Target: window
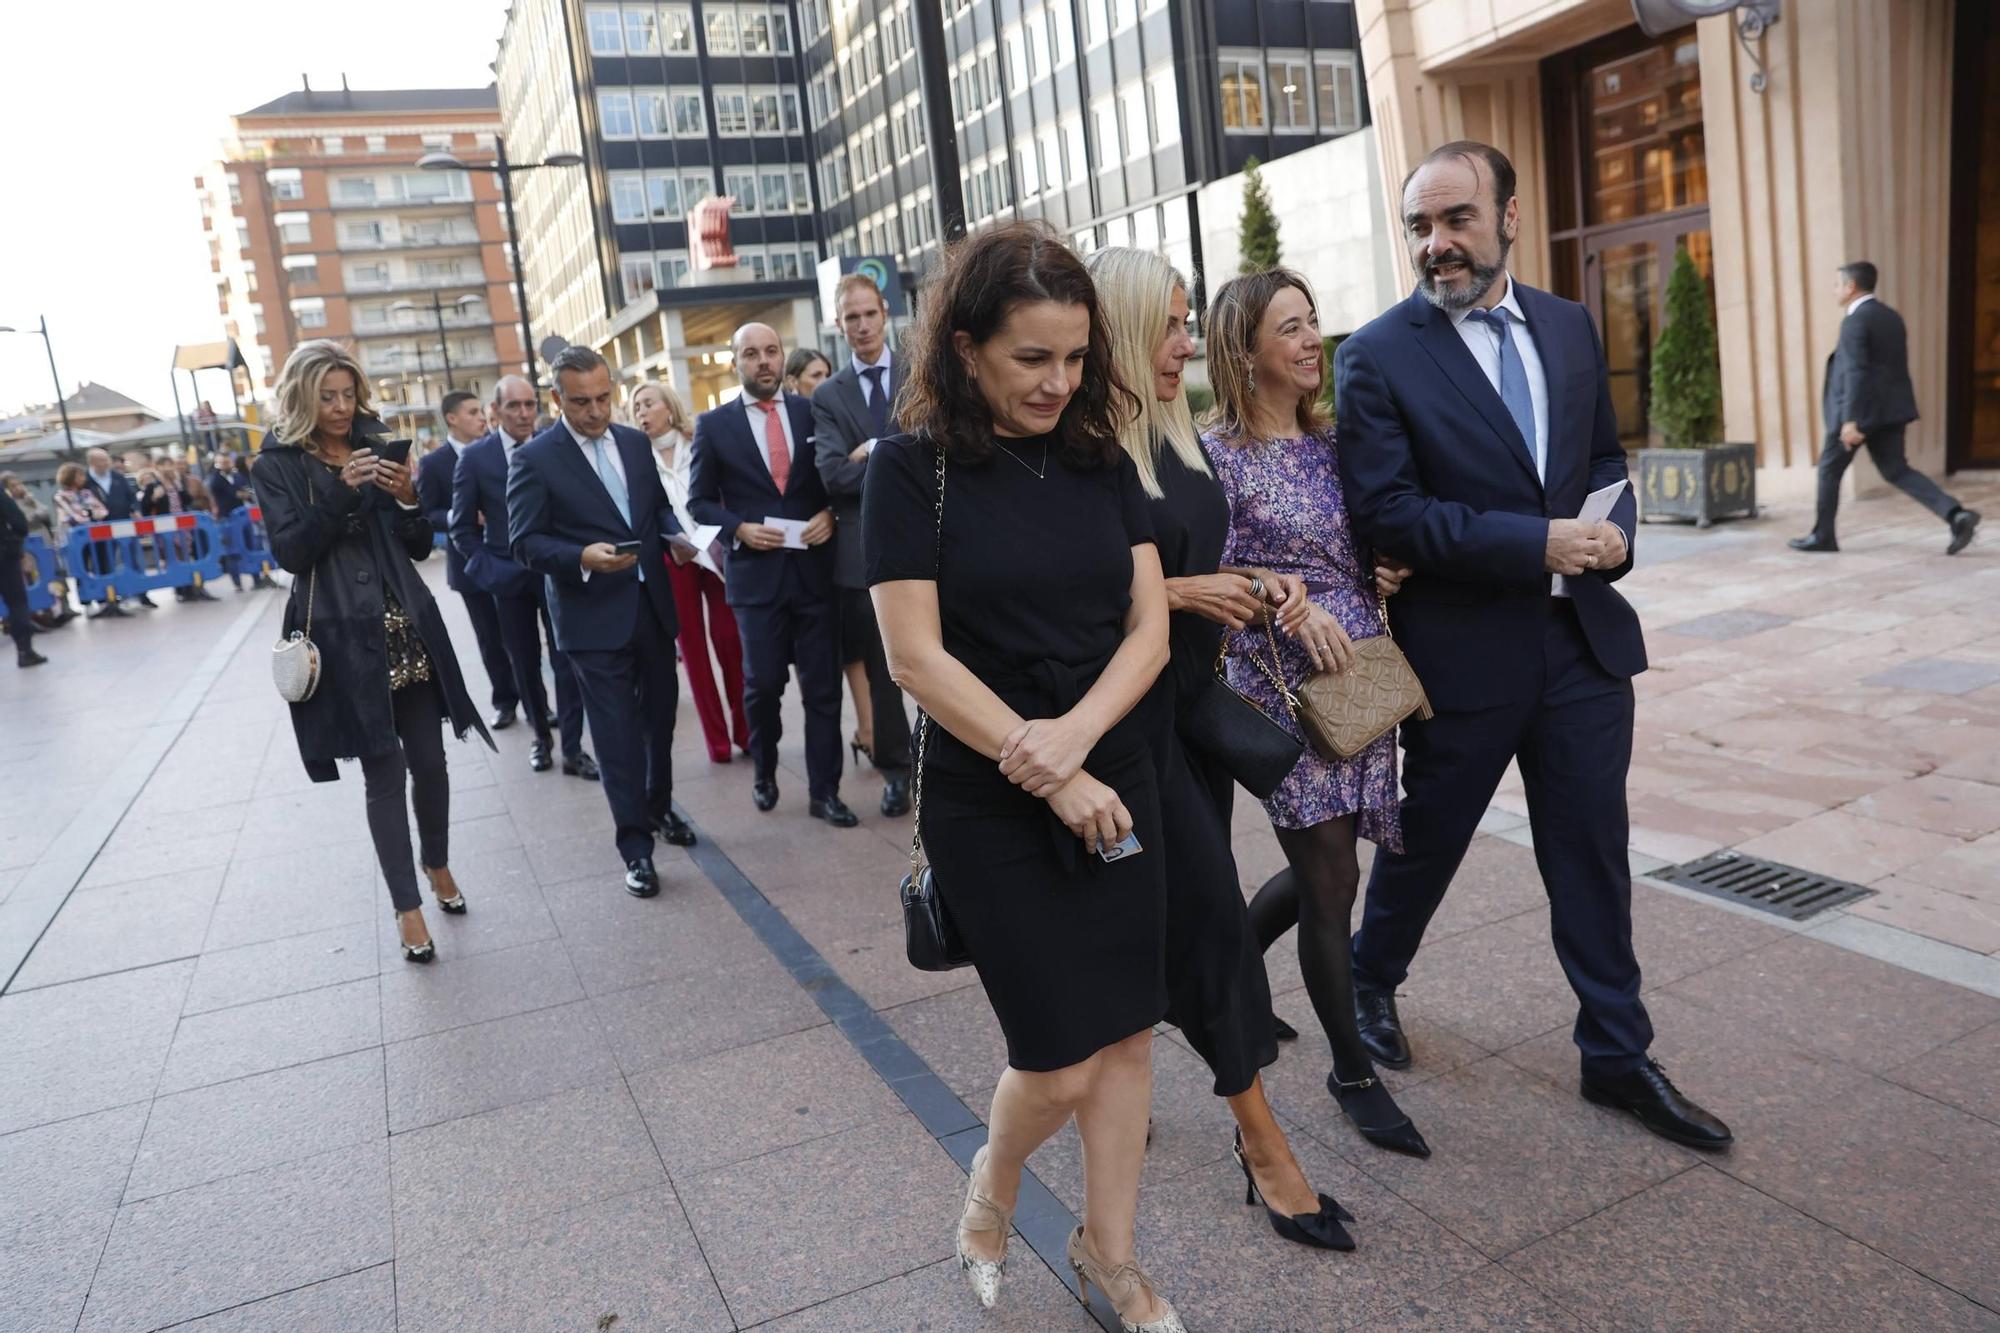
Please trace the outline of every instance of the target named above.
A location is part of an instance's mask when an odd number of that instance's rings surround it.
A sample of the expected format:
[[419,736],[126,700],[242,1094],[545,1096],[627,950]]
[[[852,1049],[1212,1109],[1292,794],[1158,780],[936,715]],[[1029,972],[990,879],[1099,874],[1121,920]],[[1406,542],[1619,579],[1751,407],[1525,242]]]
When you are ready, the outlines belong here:
[[1017,25],[1007,29],[1003,37],[1006,58],[1005,65],[1009,90],[1017,92],[1025,90],[1028,86],[1030,79],[1026,61],[1026,49],[1022,29]]
[[677,175],[653,173],[645,177],[646,204],[648,216],[652,221],[676,221],[684,217],[680,179]]
[[1169,68],[1157,72],[1148,78],[1152,118],[1149,129],[1155,146],[1163,147],[1180,141],[1181,133],[1176,81],[1173,70]]
[[1260,59],[1223,55],[1218,59],[1224,132],[1251,132],[1263,130],[1266,126],[1262,63]]
[[690,210],[698,203],[714,194],[712,175],[706,171],[683,172],[681,176],[681,201],[685,209]]
[[390,285],[390,268],[385,262],[354,264],[349,271],[348,286],[355,288],[380,288]]
[[651,254],[623,255],[620,262],[623,298],[626,303],[636,301],[655,288],[655,270]]
[[317,328],[325,326],[327,322],[324,299],[319,297],[296,298],[290,302],[290,309],[299,328]]
[[668,252],[655,255],[659,288],[665,289],[688,286],[690,274],[689,258],[685,252]]
[[1121,32],[1136,23],[1137,19],[1135,0],[1111,0],[1111,32]]
[[789,17],[782,9],[773,8],[770,15],[770,27],[772,48],[775,53],[783,55],[792,53],[792,38]]
[[383,135],[367,135],[365,139],[365,147],[367,152],[371,154],[379,154],[387,151],[387,137]]
[[749,102],[752,132],[760,134],[783,133],[784,127],[780,115],[778,90],[774,88],[759,88],[750,91]]
[[808,174],[804,166],[795,166],[790,169],[793,211],[799,213],[808,213],[812,211]]
[[453,146],[453,136],[449,133],[427,133],[420,136],[422,147],[427,151],[450,151]]
[[1075,54],[1075,35],[1069,5],[1058,0],[1052,0],[1045,12],[1047,17],[1048,43],[1054,58],[1054,67],[1058,68],[1073,62]]
[[664,54],[681,55],[695,55],[694,27],[691,7],[687,5],[662,5],[660,9],[661,23],[661,43]]
[[745,54],[770,54],[773,50],[768,11],[754,7],[743,7],[739,17],[741,51]]
[[378,248],[384,243],[384,225],[380,220],[368,221],[350,221],[342,227],[342,248]]
[[229,201],[232,205],[240,205],[242,201],[240,178],[234,173],[229,173],[226,177],[227,190]]
[[1037,166],[1045,190],[1053,191],[1065,183],[1058,178],[1063,168],[1058,129],[1052,125],[1043,128],[1035,146]]
[[285,212],[274,214],[273,221],[279,232],[280,241],[285,244],[309,244],[311,239],[310,214],[303,212]]
[[638,132],[642,138],[665,138],[671,136],[672,130],[667,96],[663,89],[635,89],[633,95],[636,103]]
[[1099,171],[1106,170],[1123,160],[1124,150],[1119,130],[1116,106],[1112,99],[1107,98],[1093,104],[1091,109],[1096,155],[1091,164]]
[[602,56],[616,56],[624,54],[620,14],[616,6],[590,6],[586,12],[589,45],[592,54]]
[[609,180],[613,220],[618,223],[642,223],[648,220],[645,180],[640,173],[611,173]]
[[1049,36],[1046,17],[1040,10],[1028,16],[1025,30],[1026,58],[1026,77],[1030,83],[1052,68],[1049,58]]
[[707,32],[707,42],[709,55],[737,54],[739,49],[737,26],[734,9],[727,6],[716,6],[704,9]]
[[763,170],[759,178],[759,196],[763,211],[768,214],[796,211],[791,191],[792,175],[789,169]]
[[281,263],[286,272],[287,279],[295,284],[314,284],[318,283],[317,257],[309,255],[283,257]]
[[1303,56],[1272,56],[1269,62],[1272,128],[1278,133],[1311,133],[1313,125],[1308,63]]
[[630,139],[636,135],[632,99],[630,92],[599,90],[598,95],[598,107],[601,133],[608,139]]
[[835,107],[828,79],[824,72],[813,76],[808,83],[808,106],[811,116],[811,122],[815,128],[827,122],[832,117]]
[[[302,199],[304,194],[301,173],[298,168],[273,168],[266,174],[273,200],[290,201]],[[232,175],[229,179],[232,189],[232,203],[239,203],[236,177]]]
[[1063,178],[1066,183],[1082,181],[1088,175],[1089,163],[1081,118],[1073,117],[1062,122],[1063,168]]
[[348,203],[373,202],[376,198],[376,186],[373,178],[361,177],[344,177],[335,181],[335,193],[337,201]]
[[714,92],[716,133],[726,136],[741,136],[749,134],[749,116],[746,90],[739,88],[717,88]]
[[1147,155],[1150,150],[1146,104],[1146,90],[1143,82],[1136,81],[1124,86],[1119,95],[1119,118],[1126,145],[1126,157],[1130,160],[1137,160]]
[[736,198],[735,212],[748,215],[760,212],[758,191],[757,172],[750,170],[727,169],[724,173],[724,194]]
[[822,0],[800,0],[799,6],[803,39],[809,44],[828,30],[827,7]]
[[660,48],[658,16],[651,5],[628,7],[625,11],[625,40],[627,53],[635,56],[659,54]]
[[[1083,44],[1086,49],[1093,48],[1108,39],[1111,30],[1108,4],[1108,0],[1083,0],[1081,7]],[[1062,0],[1055,0],[1059,5]]]
[[673,133],[680,137],[704,137],[706,133],[704,103],[700,92],[675,91],[669,95]]
[[1351,132],[1360,128],[1361,119],[1356,61],[1351,51],[1317,58],[1314,70],[1319,132],[1323,134]]
[[1033,142],[1029,139],[1020,139],[1014,145],[1013,158],[1019,165],[1021,194],[1026,198],[1039,194],[1042,188]]
[[322,139],[322,151],[328,155],[340,155],[344,153],[344,140],[339,136],[327,136]]

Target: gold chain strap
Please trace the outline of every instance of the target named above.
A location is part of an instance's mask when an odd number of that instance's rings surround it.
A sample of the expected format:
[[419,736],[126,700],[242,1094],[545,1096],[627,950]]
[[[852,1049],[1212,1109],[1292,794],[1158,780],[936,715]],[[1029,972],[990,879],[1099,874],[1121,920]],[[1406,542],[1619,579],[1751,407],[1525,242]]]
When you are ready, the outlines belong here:
[[[1271,660],[1268,666],[1253,647],[1247,649],[1245,655],[1275,689],[1288,710],[1296,714],[1298,706],[1298,699],[1287,684],[1279,668],[1280,657],[1272,626],[1273,618],[1267,606],[1260,611],[1260,619],[1271,654]],[[1219,652],[1218,663],[1221,659]]]
[[[912,837],[909,858],[913,876],[920,875],[925,864],[925,856],[921,843],[921,817],[925,760],[931,723],[928,713],[919,707],[917,745],[913,790],[913,816]],[[943,444],[936,444],[936,451],[936,541],[934,563],[934,578],[941,573],[943,508],[946,460]]]
[[309,582],[308,603],[303,634],[310,641],[314,595],[316,591],[316,563],[309,572]]

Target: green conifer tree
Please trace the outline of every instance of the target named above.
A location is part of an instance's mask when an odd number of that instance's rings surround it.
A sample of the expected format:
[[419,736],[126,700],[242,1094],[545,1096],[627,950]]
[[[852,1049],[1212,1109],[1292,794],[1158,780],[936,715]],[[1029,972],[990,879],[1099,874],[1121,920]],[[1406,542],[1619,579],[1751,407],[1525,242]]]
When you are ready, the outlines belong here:
[[1718,442],[1721,428],[1721,399],[1718,346],[1706,286],[1687,249],[1680,248],[1665,293],[1665,325],[1652,350],[1650,415],[1668,448],[1685,448]]
[[1240,220],[1241,258],[1239,273],[1248,275],[1277,267],[1281,264],[1281,248],[1277,220],[1262,178],[1258,160],[1254,156],[1246,163],[1242,214]]

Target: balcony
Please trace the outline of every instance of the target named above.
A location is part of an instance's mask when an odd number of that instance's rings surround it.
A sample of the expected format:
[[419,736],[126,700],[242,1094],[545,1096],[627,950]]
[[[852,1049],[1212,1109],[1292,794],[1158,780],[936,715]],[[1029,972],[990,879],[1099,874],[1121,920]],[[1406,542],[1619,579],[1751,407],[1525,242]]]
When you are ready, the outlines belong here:
[[337,211],[452,206],[471,206],[476,202],[469,192],[462,195],[455,194],[414,198],[401,198],[378,196],[363,198],[336,197],[330,200],[331,207]]
[[[437,321],[426,311],[421,319],[413,317],[402,321],[356,319],[353,324],[354,336],[367,338],[402,337],[435,333]],[[447,313],[442,324],[447,331],[493,328],[495,322],[489,314],[476,317],[459,318]]]
[[467,230],[442,236],[425,236],[409,232],[394,236],[386,236],[373,240],[358,240],[342,236],[337,247],[343,252],[381,252],[452,247],[472,247],[481,244],[481,239],[476,231]]
[[345,283],[344,291],[349,296],[439,291],[457,288],[472,288],[483,289],[489,284],[484,274],[467,274],[426,278],[410,277],[392,278],[381,281],[350,279]]

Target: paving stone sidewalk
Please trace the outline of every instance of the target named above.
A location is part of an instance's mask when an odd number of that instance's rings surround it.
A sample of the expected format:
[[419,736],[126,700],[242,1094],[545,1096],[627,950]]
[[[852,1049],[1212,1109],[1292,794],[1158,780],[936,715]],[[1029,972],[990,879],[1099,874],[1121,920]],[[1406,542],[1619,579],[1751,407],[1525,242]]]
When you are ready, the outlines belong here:
[[[752,809],[746,765],[709,766],[684,706],[678,796],[704,837],[697,858],[662,849],[666,893],[647,903],[624,895],[597,787],[529,769],[519,728],[485,749],[452,745],[454,865],[473,912],[433,923],[443,958],[427,970],[403,964],[364,828],[359,778],[308,784],[265,666],[278,598],[226,598],[50,636],[51,668],[0,675],[0,959],[26,957],[0,999],[0,1330],[1036,1330],[1097,1328],[1042,1257],[1017,1238],[1002,1309],[978,1316],[950,1259],[962,1174],[1004,1056],[971,974],[923,975],[905,964],[892,892],[908,824],[879,818],[872,774],[846,781],[863,827],[834,832],[804,818],[798,714],[790,713],[780,810]],[[1288,1045],[1267,1081],[1309,1175],[1358,1215],[1356,1254],[1314,1254],[1280,1242],[1241,1197],[1224,1108],[1198,1059],[1169,1031],[1156,1046],[1156,1126],[1142,1205],[1142,1257],[1195,1329],[2000,1329],[2000,997],[1882,960],[1883,936],[1810,933],[1641,881],[1636,933],[1663,1062],[1738,1130],[1736,1150],[1710,1158],[1666,1144],[1576,1096],[1570,997],[1548,943],[1540,880],[1504,794],[1435,924],[1403,1001],[1419,1060],[1390,1082],[1437,1152],[1422,1163],[1369,1148],[1325,1096],[1323,1044]],[[1963,663],[1994,664],[2000,546],[1935,565],[1891,504],[1850,506],[1842,562],[1795,568],[1772,522],[1696,535],[1646,528],[1633,589],[1661,667],[1644,681],[1633,785],[1641,867],[1802,827],[1795,861],[1856,820],[1906,831],[1918,810],[1954,842],[1874,875],[1880,913],[1915,886],[1991,893],[1994,831],[1876,794],[1916,780],[1895,745],[1956,746],[1923,773],[1995,792],[2000,700],[1991,684],[1947,694]],[[1080,1148],[1067,1130],[1032,1161],[1044,1203],[1023,1225],[1043,1247],[1081,1204]],[[1235,830],[1244,879],[1255,885],[1280,861],[1262,814],[1245,800]],[[1289,939],[1268,960],[1281,1014],[1313,1028]],[[1732,638],[1685,628],[1720,611],[1792,617]],[[1962,853],[1974,874],[1935,886],[1935,861]],[[439,594],[461,644],[472,642],[455,598]]]

